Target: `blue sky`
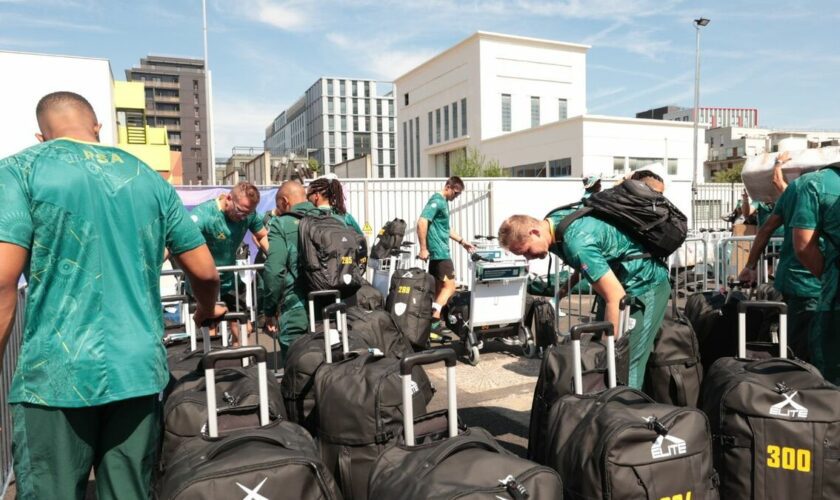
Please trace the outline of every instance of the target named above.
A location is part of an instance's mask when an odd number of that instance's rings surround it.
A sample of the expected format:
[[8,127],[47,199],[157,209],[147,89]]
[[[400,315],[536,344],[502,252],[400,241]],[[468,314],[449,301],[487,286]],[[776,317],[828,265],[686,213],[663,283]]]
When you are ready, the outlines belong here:
[[[692,19],[701,16],[712,19],[702,34],[702,64],[701,105],[758,108],[762,127],[840,130],[840,5],[837,1],[713,0],[489,0],[481,1],[305,0],[208,0],[210,66],[214,74],[217,156],[228,154],[232,146],[261,146],[266,125],[320,76],[343,76],[389,80],[479,30],[591,44],[587,60],[588,113],[631,116],[638,111],[665,104],[692,105],[695,37]],[[112,0],[0,0],[0,49],[108,58],[116,79],[124,79],[124,72],[146,54],[202,57],[201,0],[143,0],[132,2]]]

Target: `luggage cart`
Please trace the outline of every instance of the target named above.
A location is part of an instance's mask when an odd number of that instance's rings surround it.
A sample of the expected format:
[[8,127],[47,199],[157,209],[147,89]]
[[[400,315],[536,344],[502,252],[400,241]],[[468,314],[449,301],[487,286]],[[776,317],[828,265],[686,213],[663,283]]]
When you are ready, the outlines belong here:
[[393,275],[396,270],[408,267],[409,256],[411,255],[410,249],[415,243],[408,241],[403,241],[399,248],[393,249],[389,257],[385,259],[370,259],[368,264],[369,268],[373,270],[373,276],[371,282],[372,286],[378,290],[384,297],[388,296]]
[[495,236],[482,236],[476,235],[473,242],[476,248],[469,264],[469,292],[460,292],[450,300],[443,315],[448,328],[458,335],[466,348],[468,360],[472,365],[477,365],[484,339],[499,339],[509,345],[520,345],[525,356],[532,357],[538,353],[537,345],[529,327],[524,322],[528,275],[526,258],[506,253],[496,242]]

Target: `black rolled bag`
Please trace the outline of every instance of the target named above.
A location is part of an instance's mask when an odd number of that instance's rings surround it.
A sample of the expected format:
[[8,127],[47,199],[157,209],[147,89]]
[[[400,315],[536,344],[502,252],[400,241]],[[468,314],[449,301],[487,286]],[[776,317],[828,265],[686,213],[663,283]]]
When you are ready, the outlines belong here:
[[[751,359],[747,348],[746,333],[739,330],[739,351],[737,357],[722,357],[711,366],[704,382],[701,406],[709,417],[714,438],[715,466],[720,473],[722,498],[840,498],[840,389],[825,380],[816,368],[803,361],[786,357]],[[746,314],[749,309],[764,309],[780,313],[780,343],[775,346],[778,354],[786,356],[786,304],[777,302],[748,302],[739,304],[739,314]]]
[[[271,416],[263,398],[256,427],[250,422],[239,421],[232,427],[221,419],[209,418],[204,432],[185,442],[177,449],[168,468],[156,485],[155,497],[160,500],[225,500],[233,498],[292,498],[306,500],[340,500],[341,496],[331,475],[320,460],[315,442],[303,428],[290,422]],[[259,372],[259,391],[265,396],[268,381],[264,348],[255,346],[212,352],[205,357],[206,377],[212,377],[212,369],[217,361],[254,356],[258,359],[257,367],[252,367]],[[214,399],[209,394],[206,403],[211,416],[218,414]]]
[[676,288],[672,287],[671,308],[667,311],[654,341],[653,350],[648,360],[644,381],[643,391],[659,403],[681,406],[697,407],[703,378],[703,370],[701,362],[699,344],[690,321],[677,309],[676,296]]
[[450,405],[447,409],[416,418],[410,396],[403,391],[403,406],[406,410],[405,425],[396,440],[377,459],[371,472],[368,493],[370,499],[458,499],[475,498],[524,500],[529,499],[563,499],[563,486],[559,475],[553,470],[518,457],[501,447],[488,432],[480,428],[468,428],[458,423],[454,375],[456,355],[450,348],[412,354],[401,361],[400,371],[404,387],[411,387],[413,371],[421,365],[445,361],[447,368],[447,391]]
[[374,241],[370,253],[370,258],[382,260],[388,258],[394,250],[400,249],[405,233],[407,225],[404,219],[395,218],[394,220],[388,222],[381,228]]
[[394,271],[386,303],[386,310],[392,314],[399,328],[416,349],[425,349],[429,337],[433,310],[432,306],[435,295],[436,285],[434,277],[422,269],[421,268],[399,269]]

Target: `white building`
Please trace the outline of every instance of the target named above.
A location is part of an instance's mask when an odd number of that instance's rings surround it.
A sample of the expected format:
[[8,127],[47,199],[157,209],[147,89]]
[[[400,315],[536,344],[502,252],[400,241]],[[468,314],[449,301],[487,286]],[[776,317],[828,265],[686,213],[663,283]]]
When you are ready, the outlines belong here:
[[476,148],[489,159],[496,160],[513,175],[564,176],[602,175],[609,176],[655,161],[664,161],[675,175],[691,178],[692,127],[685,123],[586,115],[586,45],[483,32],[478,32],[396,79],[399,173],[403,177],[448,176],[454,157],[469,148]]
[[299,156],[310,154],[318,159],[325,172],[330,172],[332,166],[354,158],[371,155],[373,163],[373,173],[375,177],[391,177],[395,176],[396,150],[394,116],[394,99],[392,94],[378,95],[376,81],[339,78],[320,78],[291,106],[279,114],[266,129],[265,148],[277,157],[292,152]]
[[115,125],[116,121],[113,94],[114,85],[109,61],[105,59],[0,51],[0,74],[6,75],[3,82],[3,90],[0,94],[0,106],[5,118],[0,126],[0,159],[9,156],[36,143],[35,133],[39,131],[35,113],[36,104],[44,95],[57,91],[70,91],[80,94],[90,102],[101,124],[100,139],[103,144],[116,145]]
[[[700,107],[698,110],[698,124],[705,128],[726,127],[731,126],[736,127],[751,128],[758,127],[758,109],[752,108],[732,108],[710,107]],[[678,109],[664,113],[662,120],[693,122],[694,118],[693,108],[678,108]]]

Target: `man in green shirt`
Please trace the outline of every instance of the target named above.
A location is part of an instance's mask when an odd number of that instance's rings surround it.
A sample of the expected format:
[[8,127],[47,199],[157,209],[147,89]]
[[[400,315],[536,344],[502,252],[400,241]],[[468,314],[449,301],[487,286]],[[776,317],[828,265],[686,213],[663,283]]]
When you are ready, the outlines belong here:
[[101,499],[149,499],[159,435],[158,395],[169,379],[164,346],[159,279],[166,247],[177,257],[193,286],[198,303],[194,319],[199,322],[224,314],[225,308],[215,306],[219,278],[203,238],[191,222],[175,190],[153,170],[127,152],[98,144],[99,123],[89,102],[73,92],[56,92],[41,98],[36,110],[42,142],[0,162],[0,189],[5,204],[0,215],[0,361],[5,350],[14,319],[19,276],[25,272],[29,286],[22,343],[9,397],[13,419],[14,462],[18,499],[84,499],[91,467],[95,469],[97,497]]
[[[820,170],[803,175],[797,190],[797,198],[790,225],[793,227],[793,247],[797,257],[811,272],[815,276],[821,279],[821,291],[814,322],[816,333],[810,338],[816,338],[822,353],[822,367],[818,366],[827,380],[835,384],[840,383],[840,303],[840,218],[840,164],[835,164]],[[825,249],[820,249],[820,236],[825,241]]]
[[[757,283],[757,266],[770,238],[774,236],[779,228],[783,228],[784,241],[781,246],[779,261],[775,271],[775,278],[773,285],[783,296],[788,306],[788,342],[796,355],[805,360],[810,360],[815,364],[821,364],[820,351],[815,339],[811,342],[808,337],[813,333],[812,320],[817,308],[820,292],[820,282],[796,257],[793,244],[793,230],[791,222],[797,202],[797,190],[802,183],[802,176],[789,184],[776,202],[773,213],[760,227],[752,246],[745,266],[738,278],[743,283]],[[820,242],[821,250],[825,246]]]
[[[200,204],[190,212],[191,219],[195,222],[205,239],[217,266],[233,266],[236,261],[236,252],[249,229],[253,233],[254,239],[263,251],[267,253],[268,245],[267,231],[264,227],[261,219],[255,212],[260,199],[259,191],[255,186],[247,182],[240,182],[230,192]],[[235,272],[222,272],[221,277],[221,298],[230,310],[244,311],[245,307],[244,295],[245,287],[241,282],[235,284]],[[239,346],[239,327],[237,322],[231,323],[232,345]],[[249,322],[248,327],[250,333],[251,326]]]
[[459,177],[453,176],[447,180],[442,191],[433,195],[428,201],[421,213],[417,223],[417,231],[420,248],[418,258],[429,263],[429,273],[436,278],[436,295],[433,305],[433,321],[431,327],[431,336],[433,341],[440,338],[442,327],[440,318],[442,308],[454,294],[456,289],[454,265],[452,261],[449,246],[450,238],[455,241],[470,253],[475,250],[474,246],[450,229],[449,212],[448,202],[453,201],[464,191],[464,183]]
[[[661,260],[637,257],[647,252],[644,247],[610,224],[591,216],[584,216],[571,223],[566,229],[561,242],[556,241],[555,230],[569,211],[558,211],[541,221],[526,215],[514,215],[504,221],[499,230],[499,243],[515,254],[531,259],[545,258],[550,250],[589,281],[599,297],[598,319],[610,320],[619,335],[619,303],[625,295],[629,298],[631,319],[628,332],[630,344],[630,363],[629,386],[641,389],[645,369],[655,336],[662,322],[670,293],[668,269]],[[642,180],[661,191],[664,187],[649,176]]]
[[[280,216],[273,217],[269,224],[269,249],[264,271],[265,289],[264,307],[267,327],[272,334],[279,332],[279,341],[284,362],[289,348],[295,339],[308,331],[309,323],[306,304],[308,297],[301,278],[303,264],[299,252],[299,228],[300,218],[282,215],[291,212],[306,214],[320,211],[311,202],[307,201],[305,188],[298,181],[285,181],[276,193],[276,203]],[[279,328],[276,318],[279,314]]]

